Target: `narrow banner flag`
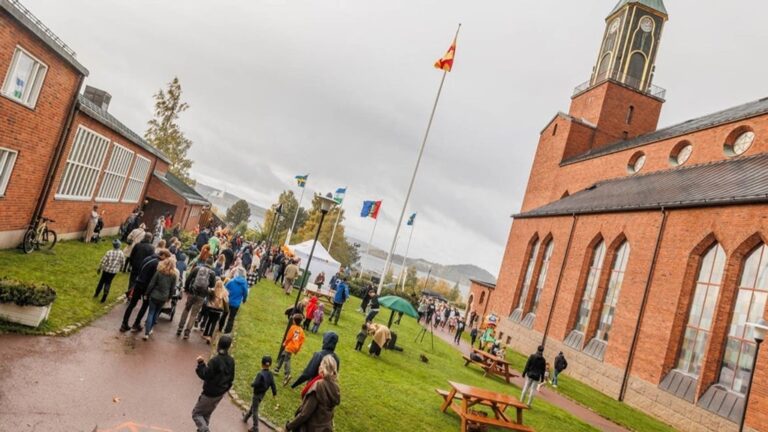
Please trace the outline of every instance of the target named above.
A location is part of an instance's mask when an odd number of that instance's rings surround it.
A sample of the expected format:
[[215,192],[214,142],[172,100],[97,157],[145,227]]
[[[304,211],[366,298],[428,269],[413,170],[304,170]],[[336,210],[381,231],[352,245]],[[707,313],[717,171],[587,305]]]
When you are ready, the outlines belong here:
[[443,57],[437,60],[434,65],[435,68],[448,72],[452,70],[455,55],[456,47],[456,38],[454,38],[453,42]]
[[295,178],[299,187],[304,188],[305,186],[309,175],[308,174],[306,175],[299,175],[295,176]]
[[363,206],[360,213],[361,217],[370,217],[376,220],[381,206],[382,201],[364,201]]
[[407,222],[407,226],[413,226],[415,221],[416,213],[414,213],[416,212],[412,213]]
[[344,188],[338,188],[335,192],[334,196],[334,200],[339,204],[342,204],[346,193],[346,187]]

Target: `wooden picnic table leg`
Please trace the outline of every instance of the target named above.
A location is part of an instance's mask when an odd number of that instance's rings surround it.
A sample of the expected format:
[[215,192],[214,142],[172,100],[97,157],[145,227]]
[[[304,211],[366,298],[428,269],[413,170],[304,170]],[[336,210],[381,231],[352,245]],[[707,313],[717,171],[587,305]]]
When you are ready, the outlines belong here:
[[508,364],[504,364],[503,366],[506,382],[509,384],[511,384],[511,379],[510,375],[509,366]]
[[468,398],[464,397],[462,399],[462,404],[461,425],[461,432],[467,432],[468,421],[467,420],[466,416],[468,412],[469,408],[468,403]]
[[441,412],[445,412],[448,407],[452,402],[453,398],[454,398],[456,393],[456,389],[452,388],[449,394],[445,397],[445,401],[444,402],[441,406]]
[[517,422],[519,425],[523,425],[523,409],[520,407],[516,407],[517,414],[516,417]]

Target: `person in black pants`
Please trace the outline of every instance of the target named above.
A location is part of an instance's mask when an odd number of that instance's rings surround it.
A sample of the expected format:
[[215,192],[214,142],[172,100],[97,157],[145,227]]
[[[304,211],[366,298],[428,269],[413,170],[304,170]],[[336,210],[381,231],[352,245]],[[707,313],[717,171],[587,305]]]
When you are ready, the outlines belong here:
[[[124,315],[120,331],[123,332],[130,330],[137,333],[143,329],[140,323],[149,306],[149,301],[145,296],[149,283],[156,272],[158,263],[162,260],[166,259],[170,257],[170,252],[166,249],[160,249],[154,254],[143,261],[139,268],[139,272],[134,285],[133,292],[129,303]],[[140,299],[144,300],[143,301],[132,327],[128,327],[131,314]]]
[[272,363],[272,359],[269,355],[262,357],[261,363],[262,369],[257,375],[251,385],[253,389],[253,395],[251,407],[243,416],[243,422],[246,423],[250,417],[253,417],[253,425],[248,432],[257,432],[259,429],[259,423],[258,408],[266,393],[270,388],[274,398],[277,396],[277,390],[273,375],[270,369]]
[[131,271],[129,277],[129,282],[126,294],[126,296],[130,299],[132,291],[139,273],[143,260],[154,254],[155,250],[151,243],[153,235],[147,232],[141,242],[133,247],[130,255],[128,259],[130,263]]

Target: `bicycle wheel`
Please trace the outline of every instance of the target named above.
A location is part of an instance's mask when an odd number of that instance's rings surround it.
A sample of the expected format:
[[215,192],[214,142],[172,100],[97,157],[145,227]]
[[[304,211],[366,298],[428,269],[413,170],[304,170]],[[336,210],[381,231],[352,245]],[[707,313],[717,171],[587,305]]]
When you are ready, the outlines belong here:
[[47,229],[43,232],[42,239],[42,244],[39,246],[46,247],[49,251],[54,247],[57,241],[57,236],[56,232],[52,230]]
[[36,234],[35,230],[30,228],[26,232],[23,239],[22,247],[24,252],[28,254],[32,252],[35,248],[36,244]]

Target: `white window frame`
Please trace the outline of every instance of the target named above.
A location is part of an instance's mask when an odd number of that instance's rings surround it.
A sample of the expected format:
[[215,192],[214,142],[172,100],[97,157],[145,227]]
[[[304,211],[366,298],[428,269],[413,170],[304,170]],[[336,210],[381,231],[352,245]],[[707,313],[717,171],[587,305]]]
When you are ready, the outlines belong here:
[[111,143],[110,139],[82,125],[79,125],[74,138],[56,194],[55,199],[63,200],[90,201],[93,196],[96,185],[103,168],[105,158]]
[[[20,46],[16,45],[13,55],[0,92],[4,97],[21,104],[29,108],[34,109],[43,85],[47,72],[49,66]],[[21,98],[17,98],[12,93],[10,88],[14,85],[10,81],[18,64],[20,54],[24,54],[30,58],[36,63],[33,68],[31,82],[28,82],[23,94]]]
[[133,162],[135,152],[113,141],[113,144],[110,158],[104,172],[98,194],[95,201],[102,202],[118,202],[122,194],[128,174]]
[[[141,155],[137,154],[131,172],[121,201],[125,203],[137,203],[140,199],[149,174],[151,169],[151,160]],[[137,168],[139,167],[139,161],[140,159],[146,162],[146,172],[142,174],[137,172]],[[135,198],[130,195],[128,194],[135,194]]]
[[4,196],[16,161],[18,157],[18,151],[2,147],[0,147],[0,197]]

